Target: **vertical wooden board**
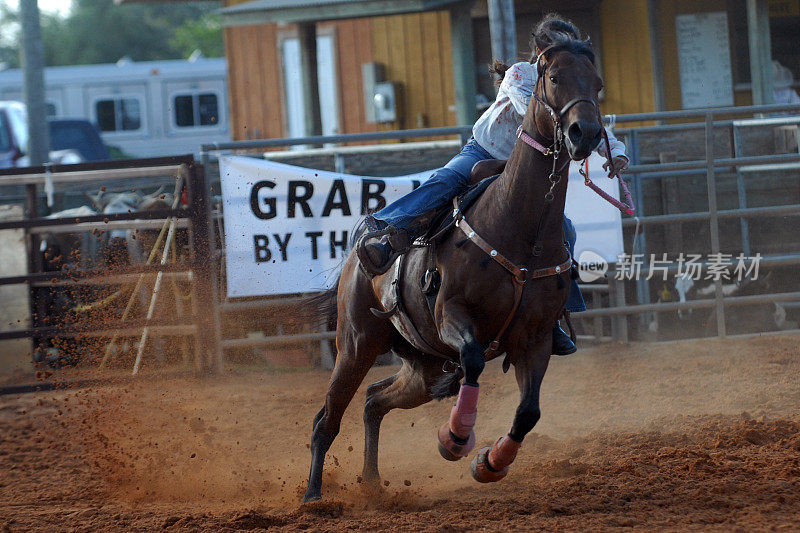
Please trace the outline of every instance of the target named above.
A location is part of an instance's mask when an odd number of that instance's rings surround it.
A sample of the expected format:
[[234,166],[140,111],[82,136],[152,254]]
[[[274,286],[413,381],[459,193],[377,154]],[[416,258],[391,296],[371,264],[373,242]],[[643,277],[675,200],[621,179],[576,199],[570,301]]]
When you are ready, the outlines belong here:
[[255,63],[250,45],[252,41],[252,27],[247,26],[242,28],[241,39],[242,60],[243,68],[243,93],[245,104],[245,112],[246,130],[245,134],[247,138],[255,138],[255,130],[259,127],[259,123],[254,106],[256,89],[257,83],[253,75],[253,67]]
[[406,58],[408,53],[404,45],[404,23],[403,19],[404,15],[394,15],[387,18],[387,30],[389,49],[389,64],[393,73],[389,78],[391,80],[401,82],[401,107],[398,119],[394,126],[399,129],[404,129],[409,127],[409,103],[413,97],[410,90],[409,81],[409,75]]
[[261,137],[265,138],[280,137],[283,130],[281,116],[281,94],[279,88],[281,81],[281,77],[276,75],[276,62],[280,60],[276,52],[277,42],[275,38],[275,24],[263,24],[258,27],[256,38],[258,42],[258,75],[260,80],[258,93],[253,96],[261,107],[262,118],[261,125]]
[[604,53],[603,64],[607,74],[605,80],[606,88],[607,112],[614,113],[623,113],[623,103],[626,97],[623,83],[626,75],[625,64],[626,59],[629,66],[633,67],[630,58],[626,58],[623,52],[623,40],[618,29],[622,24],[619,19],[625,14],[620,12],[620,2],[616,0],[603,3],[603,21],[604,25],[603,36]]
[[259,41],[260,26],[249,26],[248,29],[246,47],[246,54],[248,61],[248,67],[247,74],[250,79],[251,92],[249,92],[248,96],[250,111],[252,117],[253,138],[264,138],[265,132],[266,116],[263,99],[264,91],[263,78],[261,74],[263,61],[261,57]]
[[427,115],[427,100],[426,95],[427,85],[424,73],[421,26],[421,14],[412,14],[403,16],[403,27],[404,47],[406,51],[406,65],[408,92],[406,118],[406,128],[417,128],[417,115]]
[[640,2],[634,3],[635,11],[635,27],[640,28],[636,33],[636,41],[635,45],[639,58],[637,68],[639,75],[635,78],[638,83],[639,107],[625,112],[650,112],[655,111],[654,72],[652,48],[647,4]]
[[386,29],[387,21],[387,17],[377,17],[371,20],[372,40],[372,49],[374,61],[383,63],[387,69],[387,75],[389,75],[388,66],[389,55],[388,48],[388,38]]
[[[390,62],[388,33],[387,34],[388,17],[378,17],[371,19],[372,47],[373,60],[380,63],[385,66],[385,73],[388,80],[393,80],[393,73],[392,66]],[[383,130],[390,129],[384,125],[376,124],[376,130]]]
[[[603,107],[603,112],[618,114],[649,111],[653,109],[653,84],[648,17],[646,4],[632,0],[608,0],[601,5],[601,24],[603,35],[603,60],[606,97]],[[624,32],[619,28],[627,28]]]
[[254,69],[252,74],[256,79],[254,83],[255,90],[253,106],[258,108],[258,128],[260,133],[259,138],[267,138],[269,134],[270,110],[270,100],[266,98],[269,90],[269,84],[268,65],[266,61],[267,46],[265,36],[268,32],[266,26],[262,25],[253,27],[252,55],[254,56],[255,62]]
[[353,123],[358,121],[357,106],[352,105],[355,91],[352,76],[353,66],[356,61],[357,50],[354,43],[352,21],[339,21],[335,25],[335,45],[337,61],[338,104],[340,112],[340,123],[339,128],[340,132],[347,132],[352,131]]
[[359,52],[359,60],[356,65],[356,70],[354,76],[356,83],[356,94],[359,104],[359,127],[352,132],[367,131],[375,131],[377,126],[366,122],[366,113],[364,107],[364,91],[361,67],[362,63],[369,63],[375,61],[373,55],[372,32],[372,26],[369,19],[358,19],[353,22],[354,26],[354,37],[356,44],[356,48]]
[[232,97],[236,103],[235,108],[237,129],[236,134],[236,140],[247,140],[247,132],[249,127],[247,97],[247,84],[246,67],[244,63],[243,52],[243,28],[238,27],[236,28],[231,28],[231,45],[230,57],[236,73],[235,80],[236,86],[231,88]]
[[430,127],[443,127],[446,123],[446,105],[442,89],[443,81],[439,35],[440,29],[437,13],[424,13],[422,17],[422,42],[423,66],[427,95],[427,109]]
[[239,126],[238,122],[239,114],[236,106],[238,105],[238,96],[236,92],[238,77],[237,67],[235,61],[235,57],[232,53],[235,45],[232,38],[233,28],[225,28],[223,32],[224,43],[226,58],[226,63],[228,83],[228,110],[229,126],[232,139],[239,140],[238,136]]
[[437,13],[439,21],[440,33],[439,31],[440,54],[440,61],[442,76],[441,94],[444,96],[443,107],[445,114],[445,122],[444,126],[456,125],[457,122],[455,108],[455,92],[453,68],[452,64],[453,60],[452,50],[450,38],[450,27],[449,12],[445,11],[441,11]]

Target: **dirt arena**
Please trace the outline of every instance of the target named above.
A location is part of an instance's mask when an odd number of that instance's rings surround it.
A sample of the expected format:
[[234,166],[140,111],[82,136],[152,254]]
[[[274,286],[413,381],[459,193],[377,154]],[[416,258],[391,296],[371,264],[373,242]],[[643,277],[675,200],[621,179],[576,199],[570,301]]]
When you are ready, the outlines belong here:
[[[432,403],[415,410],[393,412],[384,420],[380,456],[384,486],[373,490],[359,482],[363,441],[361,414],[364,386],[352,404],[327,461],[323,503],[299,505],[307,473],[311,422],[326,389],[327,375],[322,371],[234,374],[203,381],[152,378],[129,385],[0,397],[0,532],[129,530],[133,531],[338,530],[359,529],[392,531],[686,529],[735,530],[799,529],[800,525],[800,337],[786,337],[591,348],[565,358],[554,358],[544,384],[541,421],[524,445],[507,479],[493,485],[479,485],[470,478],[467,460],[448,464],[436,452],[435,430],[448,417],[451,401]],[[477,429],[479,444],[488,444],[508,429],[517,403],[516,382],[494,362],[484,374]],[[394,372],[394,368],[373,368],[367,383]]]

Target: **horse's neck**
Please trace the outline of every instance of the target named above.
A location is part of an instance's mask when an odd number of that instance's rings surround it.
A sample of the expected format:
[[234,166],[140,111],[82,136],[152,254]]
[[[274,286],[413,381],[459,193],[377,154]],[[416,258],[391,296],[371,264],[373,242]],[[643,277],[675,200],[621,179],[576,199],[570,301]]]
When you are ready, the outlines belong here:
[[[503,173],[496,186],[491,188],[493,209],[491,211],[498,223],[514,241],[525,247],[533,245],[537,238],[541,237],[543,248],[542,258],[563,259],[563,222],[568,176],[567,156],[564,149],[557,163],[556,170],[566,167],[560,172],[561,178],[553,190],[554,197],[544,219],[542,217],[546,202],[545,196],[550,189],[551,183],[548,178],[553,170],[553,157],[545,155],[519,140],[513,150]],[[539,229],[540,222],[544,226]]]

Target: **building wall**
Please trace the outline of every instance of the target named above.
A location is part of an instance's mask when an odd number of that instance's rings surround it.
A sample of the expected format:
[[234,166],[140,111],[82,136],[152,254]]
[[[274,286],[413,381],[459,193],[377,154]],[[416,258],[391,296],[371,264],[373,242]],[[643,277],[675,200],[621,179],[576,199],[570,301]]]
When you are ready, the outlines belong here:
[[[340,128],[343,134],[378,130],[378,125],[366,122],[361,67],[362,63],[379,62],[386,66],[386,79],[400,84],[400,118],[394,123],[381,125],[379,129],[395,129],[455,125],[455,118],[448,12],[428,13],[348,20],[319,24],[319,32],[333,29],[338,51]],[[274,24],[225,28],[225,42],[229,73],[231,126],[234,139],[267,138],[286,136],[283,85],[278,44],[280,32],[292,31],[292,26],[281,28]]]
[[[333,29],[338,47],[340,128],[343,134],[379,130],[447,126],[456,125],[449,15],[447,11],[348,20],[319,24],[320,31]],[[286,135],[283,83],[278,45],[281,32],[292,31],[293,26],[279,27],[273,23],[260,25],[225,28],[225,40],[229,71],[231,128],[234,139],[282,137]],[[603,112],[620,114],[655,110],[647,2],[640,0],[603,0],[600,4],[602,62],[606,88]],[[372,60],[386,66],[386,79],[400,84],[400,116],[397,122],[380,125],[367,123],[365,118],[361,65]],[[671,104],[676,89],[679,106],[680,94],[677,79],[677,63],[673,53],[671,58],[665,57],[665,78],[675,85],[667,100]],[[674,50],[674,14],[671,29],[667,28],[662,33],[671,37]],[[477,67],[480,76],[484,71],[482,64]],[[228,0],[227,6],[243,0]],[[679,0],[689,6],[692,2]]]
[[619,114],[649,112],[655,110],[651,45],[647,3],[641,0],[604,0],[600,7],[602,35],[602,63],[605,88],[605,97],[602,103],[602,112],[608,114]]
[[[230,92],[231,132],[235,140],[262,138],[286,137],[285,98],[279,44],[280,34],[293,31],[293,26],[281,28],[274,23],[250,26],[231,27],[225,29],[225,40]],[[372,61],[372,31],[368,20],[356,19],[320,24],[319,31],[333,31],[337,44],[339,112],[340,130],[344,133],[374,131],[376,127],[365,122],[361,77],[361,63]]]
[[373,60],[386,65],[387,80],[401,83],[402,105],[400,119],[395,124],[382,125],[382,129],[402,129],[428,127],[451,126],[456,124],[455,103],[450,36],[449,13],[445,11],[371,18]]

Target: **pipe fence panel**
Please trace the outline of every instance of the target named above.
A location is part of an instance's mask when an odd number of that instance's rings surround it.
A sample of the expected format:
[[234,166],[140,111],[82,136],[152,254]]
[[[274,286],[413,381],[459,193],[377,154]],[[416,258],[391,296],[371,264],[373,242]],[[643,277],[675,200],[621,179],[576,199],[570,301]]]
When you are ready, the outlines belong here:
[[[111,349],[121,337],[140,337],[137,361],[141,362],[148,337],[177,336],[193,340],[183,348],[190,350],[194,368],[197,372],[209,371],[216,363],[217,341],[212,320],[217,314],[204,312],[212,298],[208,228],[210,218],[206,203],[206,186],[201,168],[194,163],[192,156],[173,157],[0,170],[0,189],[23,185],[27,191],[24,216],[0,221],[0,231],[24,231],[24,243],[21,250],[26,256],[27,268],[25,273],[0,272],[0,287],[26,285],[29,313],[26,321],[20,319],[16,327],[4,327],[0,334],[0,340],[29,339],[33,359],[43,364],[62,365],[80,358],[95,358],[105,364],[114,353]],[[40,216],[42,190],[51,195],[68,187],[95,183],[103,195],[119,199],[128,195],[132,202],[126,212],[124,206],[114,212],[86,215],[92,210],[68,210],[48,216]],[[144,183],[151,184],[153,177],[173,186],[169,191],[171,206],[138,211],[134,201],[146,200],[129,192]],[[138,316],[130,311],[149,288],[150,312]],[[170,316],[152,312],[173,298],[177,310]],[[134,248],[150,254],[148,260],[137,267],[131,252]],[[179,260],[184,233],[188,238],[188,260]],[[167,204],[166,193],[146,199],[153,205]],[[96,241],[105,238],[103,254],[97,255]],[[112,255],[126,248],[126,256],[118,261]],[[183,299],[191,300],[194,309],[183,309]],[[121,315],[118,304],[126,297],[128,303]],[[115,196],[106,191],[106,184],[120,192]],[[100,337],[99,342],[89,343],[84,339]],[[154,233],[160,233],[154,243],[148,238]],[[167,287],[162,290],[161,301],[157,299],[160,286]],[[68,339],[79,339],[76,343],[69,344]],[[157,250],[163,241],[165,250]],[[79,248],[68,249],[78,242]],[[85,246],[91,240],[95,247]]]
[[[800,216],[800,194],[778,197],[769,205],[764,205],[762,197],[769,194],[769,179],[759,181],[758,203],[748,199],[748,176],[766,172],[785,173],[800,169],[800,151],[795,147],[792,153],[778,153],[774,150],[746,150],[753,145],[768,143],[772,128],[796,128],[800,121],[800,105],[775,105],[670,111],[605,117],[607,122],[617,126],[617,136],[626,140],[631,163],[624,179],[632,182],[638,209],[636,216],[623,218],[627,254],[644,256],[667,254],[675,260],[675,251],[665,249],[664,240],[656,234],[669,230],[680,233],[686,224],[705,224],[705,229],[696,230],[707,241],[703,248],[711,256],[739,253],[749,255],[760,250],[752,242],[750,226],[761,220],[772,223],[778,217]],[[729,308],[787,302],[786,309],[796,309],[797,290],[769,290],[761,295],[729,296],[730,286],[723,277],[712,281],[710,299],[684,302],[664,302],[655,293],[650,268],[642,269],[637,279],[616,279],[617,264],[610,264],[607,283],[581,286],[592,301],[594,309],[573,318],[583,324],[579,337],[586,339],[627,341],[631,338],[647,339],[646,329],[654,314],[693,310],[713,310],[717,336],[726,336]],[[272,149],[300,145],[327,145],[325,149],[308,152],[269,152],[263,157],[288,162],[303,156],[330,156],[337,171],[346,171],[345,156],[361,151],[373,153],[395,149],[399,145],[343,146],[344,143],[411,139],[436,136],[458,137],[462,141],[472,133],[468,126],[288,139],[255,140],[203,145],[201,155],[205,168],[212,169],[214,157],[224,153]],[[287,343],[332,338],[334,333],[326,331],[306,332],[245,338],[224,338],[220,343],[223,349],[283,345]],[[218,269],[217,288],[221,296],[218,311],[222,314],[297,305],[304,295],[237,301],[226,299]],[[691,201],[678,195],[678,213],[654,203],[651,187],[698,185],[702,176],[704,185],[702,209],[685,209],[701,201],[700,194],[693,190]],[[780,269],[800,263],[800,248],[788,245],[782,250],[779,243],[758,258],[765,269]],[[670,135],[679,140],[673,158],[652,153],[658,143],[652,139]],[[735,222],[740,229],[736,250],[730,249],[730,222]],[[673,276],[681,270],[674,264],[665,271]],[[705,260],[700,262],[701,267],[710,268],[714,263]],[[211,252],[223,262],[221,248]],[[633,122],[650,124],[632,127],[624,127]],[[736,203],[729,206],[731,193]]]

